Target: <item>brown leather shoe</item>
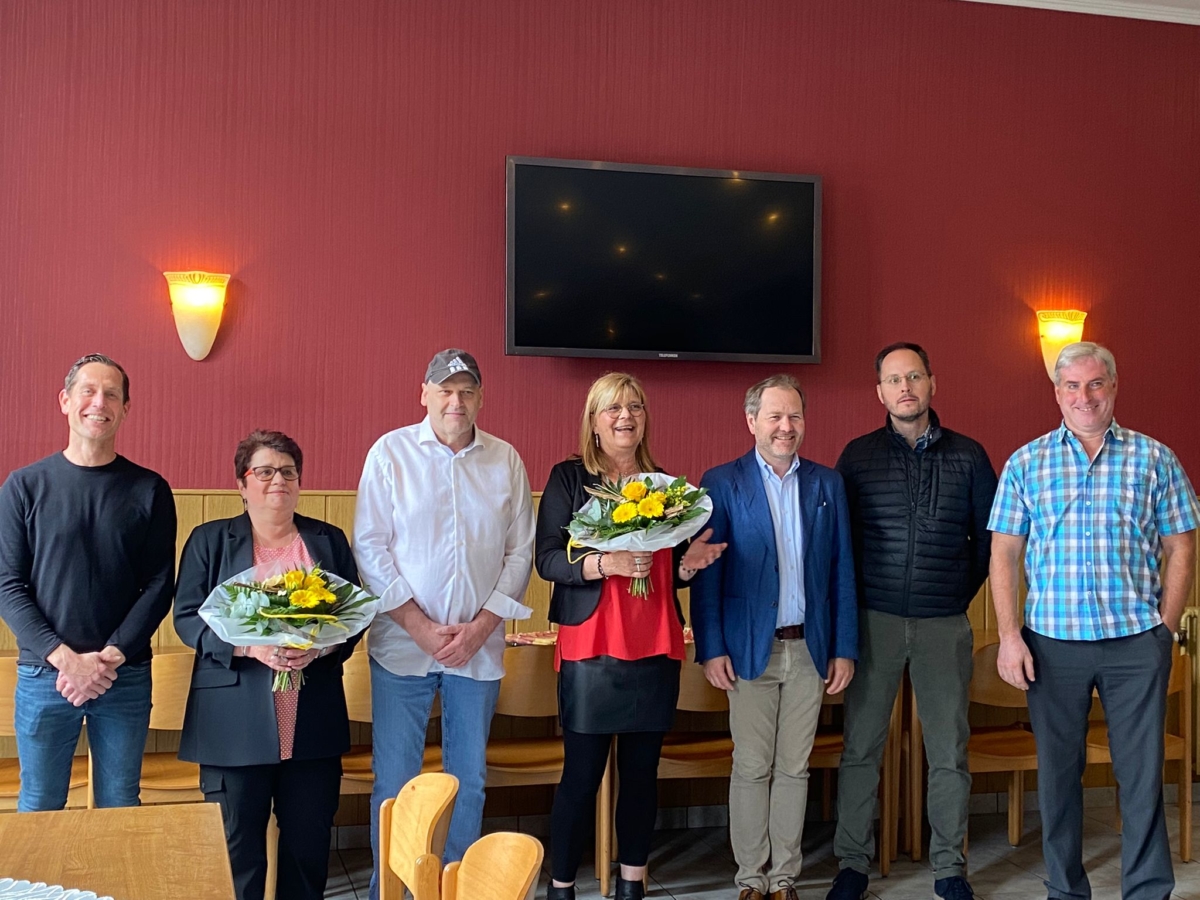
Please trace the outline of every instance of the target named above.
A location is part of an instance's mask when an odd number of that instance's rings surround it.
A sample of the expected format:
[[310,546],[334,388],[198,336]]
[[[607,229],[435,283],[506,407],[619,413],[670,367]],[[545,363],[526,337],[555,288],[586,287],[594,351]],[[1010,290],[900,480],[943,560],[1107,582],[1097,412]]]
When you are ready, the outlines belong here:
[[763,894],[755,889],[751,888],[743,888],[738,895],[738,900],[766,900]]
[[769,896],[769,900],[799,900],[797,892],[795,888],[791,886],[787,886],[776,891],[771,892]]

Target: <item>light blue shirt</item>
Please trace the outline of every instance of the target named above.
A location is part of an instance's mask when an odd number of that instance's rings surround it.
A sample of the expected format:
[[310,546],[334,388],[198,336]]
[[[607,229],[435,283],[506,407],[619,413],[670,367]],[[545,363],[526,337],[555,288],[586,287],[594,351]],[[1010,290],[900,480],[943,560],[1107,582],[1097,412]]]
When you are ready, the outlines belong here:
[[758,458],[775,534],[780,589],[776,627],[804,624],[805,620],[806,603],[803,566],[804,540],[797,469],[799,465],[798,457],[793,457],[793,461],[783,478],[778,477],[760,453]]

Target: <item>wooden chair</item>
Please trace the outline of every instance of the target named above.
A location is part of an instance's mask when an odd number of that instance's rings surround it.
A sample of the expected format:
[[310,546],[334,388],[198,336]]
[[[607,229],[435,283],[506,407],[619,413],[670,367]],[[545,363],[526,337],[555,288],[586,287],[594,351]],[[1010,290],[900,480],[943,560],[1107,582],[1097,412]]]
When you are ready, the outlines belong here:
[[380,809],[379,829],[380,868],[379,892],[380,900],[403,900],[405,887],[411,892],[414,900],[438,900],[441,859],[459,785],[458,778],[444,773],[423,773],[408,782],[396,797],[385,800]]
[[[343,685],[347,704],[349,721],[369,724],[373,721],[371,697],[369,658],[364,640],[343,665]],[[344,795],[369,794],[373,789],[372,748],[370,744],[359,744],[353,746],[342,758],[343,772],[340,793]],[[440,745],[428,745],[425,749],[421,773],[442,771],[442,754]],[[440,700],[436,695],[431,711],[431,719],[441,716]]]
[[[14,699],[17,681],[16,655],[0,656],[0,737],[15,738],[14,713]],[[19,759],[15,758],[0,758],[0,811],[16,810],[20,786]],[[88,805],[88,757],[78,756],[73,758],[66,808],[81,808]]]
[[[1012,846],[1018,846],[1021,838],[1024,808],[1024,772],[1037,770],[1036,742],[1028,724],[1019,722],[1012,725],[973,727],[967,744],[968,768],[971,773],[1009,772],[1008,809],[1008,838]],[[969,696],[972,703],[1009,709],[1024,709],[1027,705],[1025,692],[1006,683],[999,676],[996,664],[999,645],[992,643],[977,649],[973,657],[973,673],[969,688]],[[914,815],[917,830],[916,847],[920,845],[920,812]]]
[[[665,737],[658,774],[659,779],[731,777],[733,742],[729,732],[672,732]],[[898,800],[898,743],[900,716],[899,693],[889,729],[889,735],[881,777],[879,858],[881,874],[889,874],[891,861],[895,858]],[[696,712],[722,712],[728,710],[728,695],[707,682],[702,666],[694,664],[695,646],[687,645],[687,658],[681,671],[678,709]],[[844,744],[841,732],[817,732],[809,759],[809,769],[837,770]],[[840,705],[843,701],[842,693],[832,696],[823,693],[823,706]],[[828,807],[831,779],[826,780],[825,801]]]
[[[520,645],[506,647],[504,658],[505,674],[502,679],[495,713],[499,715],[522,718],[558,718],[557,676],[554,670],[555,647],[551,645]],[[563,743],[560,736],[496,739],[489,740],[486,751],[488,787],[547,784],[556,785],[561,779],[564,757]],[[611,829],[612,761],[605,769],[596,804],[595,850],[596,872],[602,895],[607,896],[610,884]]]
[[[178,732],[182,730],[195,656],[191,648],[160,648],[154,654],[151,664],[152,690],[150,730]],[[199,785],[199,765],[179,760],[175,750],[144,753],[139,795],[142,805],[201,802],[205,799]]]
[[[878,853],[880,874],[885,877],[890,874],[891,862],[897,857],[899,808],[900,738],[903,691],[899,690],[895,699],[889,725],[881,769],[879,801],[879,826]],[[831,731],[819,729],[809,759],[809,770],[818,769],[831,773],[839,768],[844,747],[844,734],[840,731]],[[844,693],[834,695],[823,694],[822,701],[824,707],[844,705]],[[825,804],[830,804],[831,779],[826,777]],[[831,811],[827,808],[824,815],[829,818]]]
[[[1182,862],[1190,862],[1192,837],[1192,762],[1193,758],[1191,665],[1189,656],[1181,648],[1174,656],[1167,689],[1168,697],[1175,695],[1178,699],[1178,735],[1169,731],[1165,734],[1165,760],[1177,760],[1179,764],[1178,797],[1180,824],[1180,857]],[[1087,737],[1086,763],[1111,763],[1107,723],[1095,722],[1090,725]]]
[[461,862],[452,862],[445,867],[442,880],[442,900],[534,900],[544,850],[540,842],[531,836],[508,832],[497,832],[482,837],[467,850]]

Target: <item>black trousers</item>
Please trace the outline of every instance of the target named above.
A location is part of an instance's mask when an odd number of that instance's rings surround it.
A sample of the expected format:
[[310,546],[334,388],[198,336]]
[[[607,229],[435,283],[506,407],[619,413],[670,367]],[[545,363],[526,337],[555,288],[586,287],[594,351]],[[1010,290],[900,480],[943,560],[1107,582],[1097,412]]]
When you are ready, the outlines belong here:
[[1122,816],[1122,897],[1126,900],[1165,900],[1175,886],[1165,821],[1162,785],[1166,691],[1175,648],[1172,635],[1163,624],[1151,630],[1126,637],[1095,641],[1055,640],[1024,629],[1023,635],[1034,659],[1035,678],[1027,693],[1038,758],[1038,787],[1049,898],[1087,899],[1092,893],[1082,862],[1083,803],[1081,782],[1086,756],[1086,739],[1093,687],[1097,690],[1104,709]]
[[220,803],[237,900],[263,900],[267,866],[266,831],[273,806],[279,830],[276,897],[288,900],[322,900],[327,882],[331,829],[340,794],[341,758],[337,756],[318,759],[282,761],[272,765],[225,767],[201,765],[201,787],[207,801]]
[[[574,882],[594,820],[596,795],[604,772],[613,735],[579,733],[564,729],[564,771],[554,799],[551,816],[551,834],[552,878],[561,882]],[[617,769],[620,781],[615,820],[621,865],[646,866],[657,812],[657,773],[664,732],[624,732],[617,735]]]

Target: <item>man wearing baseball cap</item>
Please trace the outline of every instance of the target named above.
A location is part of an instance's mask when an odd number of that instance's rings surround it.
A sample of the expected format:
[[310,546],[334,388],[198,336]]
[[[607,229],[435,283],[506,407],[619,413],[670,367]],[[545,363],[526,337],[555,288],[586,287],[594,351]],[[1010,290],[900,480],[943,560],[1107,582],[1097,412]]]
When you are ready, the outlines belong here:
[[373,714],[372,846],[376,855],[370,896],[377,899],[379,873],[378,822],[380,805],[421,771],[427,725],[435,695],[441,696],[444,770],[460,779],[460,786],[445,846],[445,862],[456,861],[480,835],[484,796],[486,742],[503,672],[504,620],[528,618],[533,611],[521,603],[530,577],[535,523],[529,485],[523,464],[513,446],[474,427],[482,402],[481,374],[474,356],[454,348],[437,353],[430,362],[420,391],[425,420],[384,434],[368,453],[358,491],[353,548],[365,586],[385,601],[387,612],[373,620],[369,640]]

